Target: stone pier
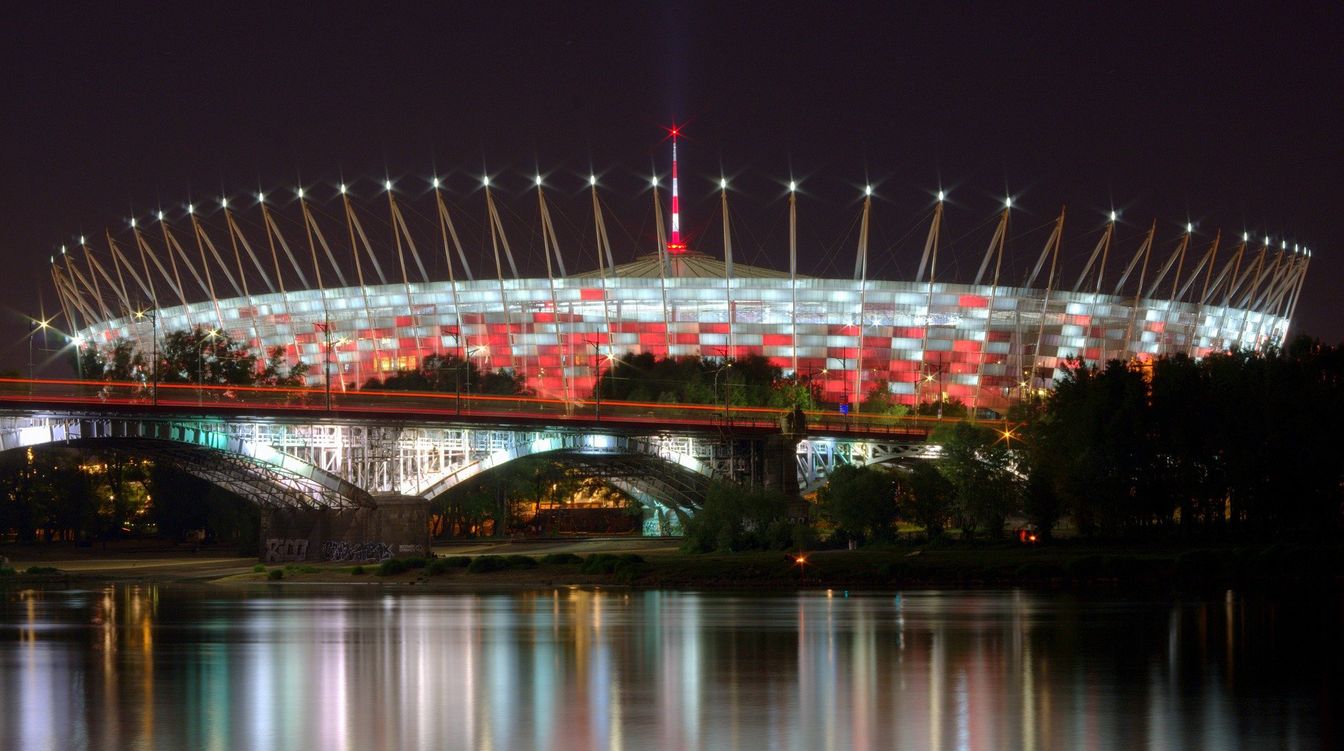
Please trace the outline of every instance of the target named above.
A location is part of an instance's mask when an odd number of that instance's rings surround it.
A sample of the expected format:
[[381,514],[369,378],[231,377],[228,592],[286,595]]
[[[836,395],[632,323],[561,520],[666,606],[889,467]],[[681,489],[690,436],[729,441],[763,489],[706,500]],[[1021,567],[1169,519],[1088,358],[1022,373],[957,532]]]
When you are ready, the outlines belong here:
[[376,497],[376,506],[341,509],[263,509],[260,536],[260,559],[267,563],[306,561],[375,561],[394,557],[423,556],[429,553],[428,501],[414,496],[387,495]]

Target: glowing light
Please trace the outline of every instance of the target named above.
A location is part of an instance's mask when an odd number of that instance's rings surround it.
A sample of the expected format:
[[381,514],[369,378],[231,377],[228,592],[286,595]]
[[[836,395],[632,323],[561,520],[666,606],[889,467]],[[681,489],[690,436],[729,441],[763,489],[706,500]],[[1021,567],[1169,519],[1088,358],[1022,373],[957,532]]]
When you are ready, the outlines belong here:
[[347,192],[347,186],[343,182],[338,185],[338,190],[341,195],[345,195]]
[[595,175],[590,174],[590,186],[595,186],[597,181]]
[[1272,244],[1271,238],[1269,236],[1265,236],[1264,241],[1264,245],[1268,246]]
[[1249,240],[1249,233],[1247,232],[1243,232],[1243,242],[1248,242]]
[[136,225],[136,220],[135,218],[131,218],[129,223],[131,228],[135,229]]
[[440,182],[439,178],[435,177],[431,181],[433,189],[438,189],[440,186]]
[[945,193],[943,190],[939,190],[937,194],[937,199],[940,203],[945,201]]
[[871,185],[866,185],[865,188],[865,195],[867,196],[871,196],[872,194],[872,189]]
[[164,221],[164,212],[160,211],[157,212],[157,217],[160,222]]
[[490,186],[489,175],[484,175],[482,179],[483,187],[487,188]]
[[62,245],[60,250],[62,255],[66,254],[66,246]]
[[85,236],[81,235],[80,237],[79,235],[79,244],[82,246],[86,244]]
[[726,190],[727,186],[727,183],[726,178],[721,178],[720,182],[720,186],[721,190]]
[[392,189],[392,182],[389,180],[385,180],[384,185],[386,191],[391,193]]
[[535,178],[535,182],[537,187],[541,187],[543,183],[542,176],[538,173]]
[[1011,209],[1012,205],[1012,197],[1006,197],[1004,206],[1006,210]]
[[796,192],[797,186],[795,181],[790,180],[788,187],[790,193]]
[[1286,250],[1287,248],[1286,240],[1283,240],[1281,246],[1282,249]]
[[265,197],[263,193],[259,192],[256,195],[259,204],[260,203],[264,203]]
[[228,208],[228,202],[227,197],[221,197],[220,202],[221,208]]
[[190,203],[186,207],[189,215],[194,214],[194,205]]
[[1187,234],[1189,234],[1193,232],[1193,224],[1188,222],[1186,226],[1186,230]]
[[656,175],[651,178],[651,185],[654,189],[658,187],[658,179]]
[[1110,222],[1115,223],[1118,216],[1116,211],[1112,210],[1109,215]]

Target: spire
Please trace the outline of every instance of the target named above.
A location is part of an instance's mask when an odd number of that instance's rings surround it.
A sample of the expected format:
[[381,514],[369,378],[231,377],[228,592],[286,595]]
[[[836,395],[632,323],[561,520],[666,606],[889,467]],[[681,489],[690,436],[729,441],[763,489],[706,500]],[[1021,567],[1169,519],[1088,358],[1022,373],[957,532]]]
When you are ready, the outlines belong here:
[[677,137],[679,133],[678,127],[674,125],[670,131],[672,138],[672,164],[671,235],[667,245],[668,254],[682,254],[688,251],[686,244],[681,239],[679,213],[679,197],[677,159]]

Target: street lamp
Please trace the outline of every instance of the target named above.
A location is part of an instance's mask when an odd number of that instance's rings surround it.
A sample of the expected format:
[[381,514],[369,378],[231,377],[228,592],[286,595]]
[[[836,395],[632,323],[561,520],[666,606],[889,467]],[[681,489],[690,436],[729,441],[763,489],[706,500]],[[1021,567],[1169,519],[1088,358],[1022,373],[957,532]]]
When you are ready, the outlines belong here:
[[[718,392],[718,378],[721,373],[732,366],[732,362],[726,362],[716,370],[713,385],[713,393],[717,398]],[[727,422],[729,418],[728,399],[728,394],[725,383],[725,388],[723,398],[723,411],[724,421]]]
[[[595,379],[594,388],[595,410],[595,419],[600,421],[601,391],[601,355],[598,342],[591,340],[585,340],[587,344],[591,345],[594,349],[594,373]],[[611,361],[611,356],[608,354],[607,360]]]
[[203,403],[203,350],[207,342],[210,342],[219,335],[218,329],[211,329],[206,335],[198,347],[198,404]]
[[41,331],[45,342],[46,330],[50,323],[50,319],[45,319],[39,320],[35,319],[30,322],[32,328],[29,335],[28,350],[29,388],[30,394],[32,389],[32,382],[35,377],[34,370],[33,347],[33,341],[39,331]]
[[152,406],[157,406],[157,384],[158,380],[157,375],[158,358],[157,347],[157,310],[151,311],[140,310],[135,313],[135,317],[140,321],[147,317],[151,320],[152,328],[152,360],[151,367],[152,387],[151,394]]

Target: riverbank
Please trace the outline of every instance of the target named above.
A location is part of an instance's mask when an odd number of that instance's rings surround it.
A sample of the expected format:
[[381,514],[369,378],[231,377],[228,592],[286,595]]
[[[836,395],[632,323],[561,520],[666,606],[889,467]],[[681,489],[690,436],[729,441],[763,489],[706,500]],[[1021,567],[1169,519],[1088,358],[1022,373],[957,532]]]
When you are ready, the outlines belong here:
[[395,564],[258,564],[255,559],[178,549],[126,550],[113,555],[90,551],[73,556],[48,547],[42,555],[18,556],[19,550],[0,552],[10,557],[13,570],[0,575],[0,587],[59,586],[76,587],[110,583],[132,583],[301,584],[306,583],[415,586],[459,590],[561,586],[622,586],[670,589],[782,590],[804,588],[894,589],[899,588],[995,588],[1072,589],[1105,587],[1170,590],[1216,587],[1260,588],[1295,583],[1334,586],[1344,582],[1344,545],[1193,545],[1150,547],[1065,543],[1047,545],[967,544],[812,551],[799,558],[782,552],[688,554],[677,551],[674,541],[632,539],[595,541],[575,540],[514,544],[489,541],[436,548],[438,557]]

